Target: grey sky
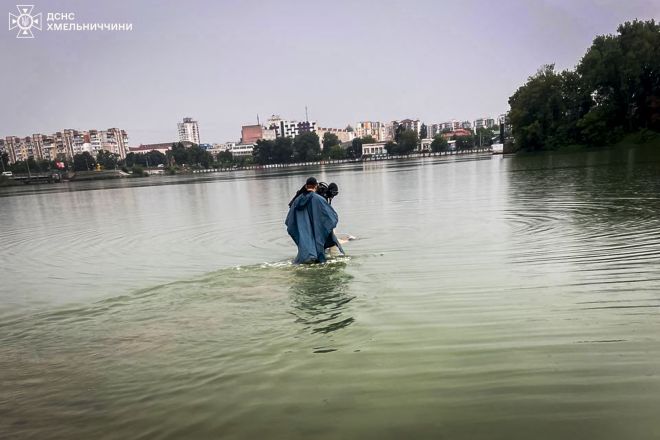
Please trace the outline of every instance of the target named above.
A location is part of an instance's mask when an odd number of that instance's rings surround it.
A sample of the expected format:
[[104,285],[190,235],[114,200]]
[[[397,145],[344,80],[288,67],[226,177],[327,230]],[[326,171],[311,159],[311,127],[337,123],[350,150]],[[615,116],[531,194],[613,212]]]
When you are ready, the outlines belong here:
[[[37,12],[75,12],[77,22],[133,22],[133,32],[38,32],[34,40],[20,40],[5,27],[0,38],[3,105],[0,109],[0,136],[53,132],[67,127],[80,129],[120,127],[128,131],[131,145],[171,141],[176,138],[176,123],[187,115],[199,120],[202,142],[220,142],[239,139],[241,124],[255,123],[257,113],[264,121],[272,112],[291,119],[304,119],[304,106],[309,106],[309,116],[323,126],[342,128],[359,120],[389,120],[413,117],[429,123],[499,114],[506,110],[508,97],[542,64],[555,62],[559,69],[574,67],[597,34],[614,33],[618,24],[627,20],[660,18],[660,2],[650,0],[456,1],[290,1],[145,1],[107,0],[99,1],[31,0]],[[15,12],[16,1],[0,0],[2,13]]]

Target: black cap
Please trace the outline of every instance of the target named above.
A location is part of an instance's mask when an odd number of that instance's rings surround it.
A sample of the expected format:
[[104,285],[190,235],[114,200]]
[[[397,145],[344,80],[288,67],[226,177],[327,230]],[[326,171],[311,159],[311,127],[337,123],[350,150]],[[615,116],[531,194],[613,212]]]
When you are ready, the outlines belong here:
[[317,179],[313,177],[309,177],[306,181],[306,186],[314,186],[318,185]]

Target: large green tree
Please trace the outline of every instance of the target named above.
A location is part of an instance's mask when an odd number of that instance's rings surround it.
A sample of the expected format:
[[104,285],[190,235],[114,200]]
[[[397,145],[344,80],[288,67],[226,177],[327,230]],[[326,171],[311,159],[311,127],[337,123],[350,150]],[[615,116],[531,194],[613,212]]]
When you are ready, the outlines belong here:
[[375,143],[377,142],[375,138],[372,137],[374,136],[368,135],[364,136],[361,139],[362,144],[368,144]]
[[34,172],[39,172],[41,171],[37,162],[34,157],[35,156],[29,156],[27,160],[28,165],[31,171]]
[[446,139],[441,134],[437,134],[433,139],[432,143],[431,144],[431,150],[434,152],[439,152],[446,151],[448,147],[448,143]]
[[40,172],[45,172],[49,171],[54,168],[54,166],[52,162],[46,159],[41,159],[37,161],[37,168],[38,168]]
[[118,163],[119,159],[119,155],[118,155],[107,150],[100,150],[97,154],[96,159],[97,163],[101,165],[105,170],[115,169]]
[[555,138],[563,113],[561,90],[561,77],[554,70],[554,65],[545,65],[533,76],[529,78],[527,83],[518,89],[509,100],[510,108],[509,119],[513,127],[513,134],[518,144],[521,148],[532,150],[538,150],[548,147],[555,146]]
[[313,132],[304,132],[295,137],[293,144],[293,157],[296,162],[305,162],[318,160],[320,156],[320,147],[319,138],[317,134]]
[[4,170],[8,170],[9,166],[9,156],[7,152],[3,152],[0,157],[0,159],[2,162],[2,169]]
[[345,159],[347,155],[346,150],[340,145],[335,145],[330,148],[330,149],[328,153],[328,157],[331,159],[336,160]]
[[324,150],[326,149],[330,150],[333,146],[340,145],[339,137],[335,134],[330,132],[325,132],[323,136],[323,142],[322,140]]
[[490,146],[492,143],[492,139],[496,134],[493,129],[485,127],[480,127],[476,129],[474,137],[474,142],[475,146],[482,147]]
[[278,137],[275,141],[273,152],[273,157],[274,163],[288,163],[292,161],[293,155],[293,140],[288,137]]
[[183,165],[187,163],[188,159],[188,155],[185,146],[180,142],[178,143],[173,143],[171,150],[167,151],[167,156],[178,165]]
[[398,149],[398,154],[409,154],[415,151],[418,145],[418,138],[417,133],[413,130],[405,130],[400,133],[398,143],[397,141]]
[[601,145],[612,143],[624,134],[642,129],[660,130],[660,25],[651,20],[627,22],[619,26],[616,35],[598,36],[581,60],[574,71],[555,72],[553,65],[544,66],[511,96],[509,120],[513,128],[513,136],[518,147],[529,150],[553,148],[570,143]]
[[474,147],[474,138],[471,134],[466,136],[460,136],[456,137],[456,149],[459,150],[463,150],[470,149]]
[[132,152],[127,155],[124,161],[125,165],[130,168],[134,165],[151,168],[160,165],[167,165],[167,159],[166,155],[157,150],[153,150],[145,153],[139,153],[137,154]]
[[261,164],[289,163],[292,159],[293,153],[293,142],[291,138],[285,137],[280,137],[274,140],[266,140],[262,139],[257,141],[253,151],[253,159],[254,163]]
[[617,30],[619,35],[607,35],[597,37],[580,62],[577,68],[586,88],[591,92],[597,107],[606,107],[606,111],[599,111],[601,117],[605,116],[609,127],[629,132],[641,128],[660,129],[660,115],[658,115],[658,102],[660,98],[660,25],[653,21],[635,21],[621,24]]
[[155,167],[159,165],[167,165],[167,159],[166,155],[159,151],[155,150],[151,150],[143,155],[145,162],[145,166],[150,167]]
[[23,173],[27,174],[28,172],[28,166],[26,162],[22,160],[18,160],[8,165],[7,171],[10,171],[15,174],[23,174]]
[[255,163],[263,165],[268,164],[274,163],[274,159],[273,154],[275,147],[275,141],[261,139],[257,141],[253,150],[253,159]]
[[213,160],[212,155],[205,149],[197,145],[193,145],[187,148],[188,163],[194,165],[200,166],[204,168],[209,168]]
[[336,134],[328,132],[324,132],[323,139],[322,141],[323,145],[322,156],[325,158],[331,158],[331,152],[333,148],[339,146],[340,144],[339,138]]
[[399,147],[397,143],[393,141],[388,141],[385,145],[384,147],[387,153],[387,154],[391,155],[400,154]]
[[[178,143],[173,143],[171,150],[167,151],[166,158],[170,163],[174,162],[178,165],[188,165],[198,167],[209,168],[213,162],[214,158],[206,149],[195,144],[187,147],[180,142]],[[150,161],[149,166],[155,166]]]
[[363,142],[361,138],[355,138],[351,141],[351,145],[347,150],[347,157],[351,159],[358,159],[362,157],[362,146]]
[[227,167],[233,164],[233,156],[231,152],[227,151],[222,151],[217,154],[216,160],[221,167]]
[[133,152],[129,152],[123,161],[123,165],[129,168],[136,164],[137,157],[140,155]]
[[73,155],[73,167],[75,171],[89,171],[94,169],[96,165],[96,159],[88,152],[87,151],[80,153]]

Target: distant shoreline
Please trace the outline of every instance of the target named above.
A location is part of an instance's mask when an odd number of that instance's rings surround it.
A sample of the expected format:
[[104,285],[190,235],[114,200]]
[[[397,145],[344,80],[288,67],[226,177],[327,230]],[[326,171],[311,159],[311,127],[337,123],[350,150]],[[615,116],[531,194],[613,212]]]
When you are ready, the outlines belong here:
[[302,162],[278,164],[253,165],[224,168],[197,169],[190,172],[179,173],[182,174],[194,174],[216,172],[221,172],[247,170],[253,170],[310,166],[334,164],[371,162],[395,160],[403,160],[427,157],[456,156],[474,154],[492,154],[492,150],[488,147],[483,149],[475,149],[456,151],[417,153],[413,153],[406,155],[384,155],[368,157],[364,157],[357,159],[332,159],[307,162]]
[[[198,174],[219,173],[252,170],[262,170],[282,168],[303,167],[338,164],[353,163],[378,162],[397,160],[404,160],[430,157],[476,155],[493,154],[491,148],[482,148],[457,151],[414,153],[407,155],[384,155],[351,159],[324,160],[279,164],[255,165],[225,167],[202,169],[192,169],[180,170],[171,175],[165,168],[152,168],[144,170],[145,177],[154,175],[187,176]],[[61,182],[79,182],[101,180],[130,178],[135,176],[116,170],[103,170],[99,171],[87,171],[64,174]],[[2,176],[0,187],[19,186],[30,184],[41,184],[47,182],[25,182]],[[14,177],[25,178],[28,174],[15,174]]]

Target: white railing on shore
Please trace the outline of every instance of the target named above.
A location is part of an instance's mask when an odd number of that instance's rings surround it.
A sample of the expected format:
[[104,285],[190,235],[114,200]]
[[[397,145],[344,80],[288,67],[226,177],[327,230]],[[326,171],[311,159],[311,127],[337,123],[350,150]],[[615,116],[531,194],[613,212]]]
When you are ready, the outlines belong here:
[[409,155],[388,155],[365,157],[358,159],[333,159],[317,161],[280,164],[256,165],[252,165],[239,167],[217,168],[193,170],[193,174],[220,172],[269,169],[274,168],[303,167],[308,166],[334,164],[353,163],[391,160],[410,159],[428,157],[450,156],[467,154],[488,153],[492,153],[491,149],[475,149],[455,151],[432,152],[422,153],[413,153]]

